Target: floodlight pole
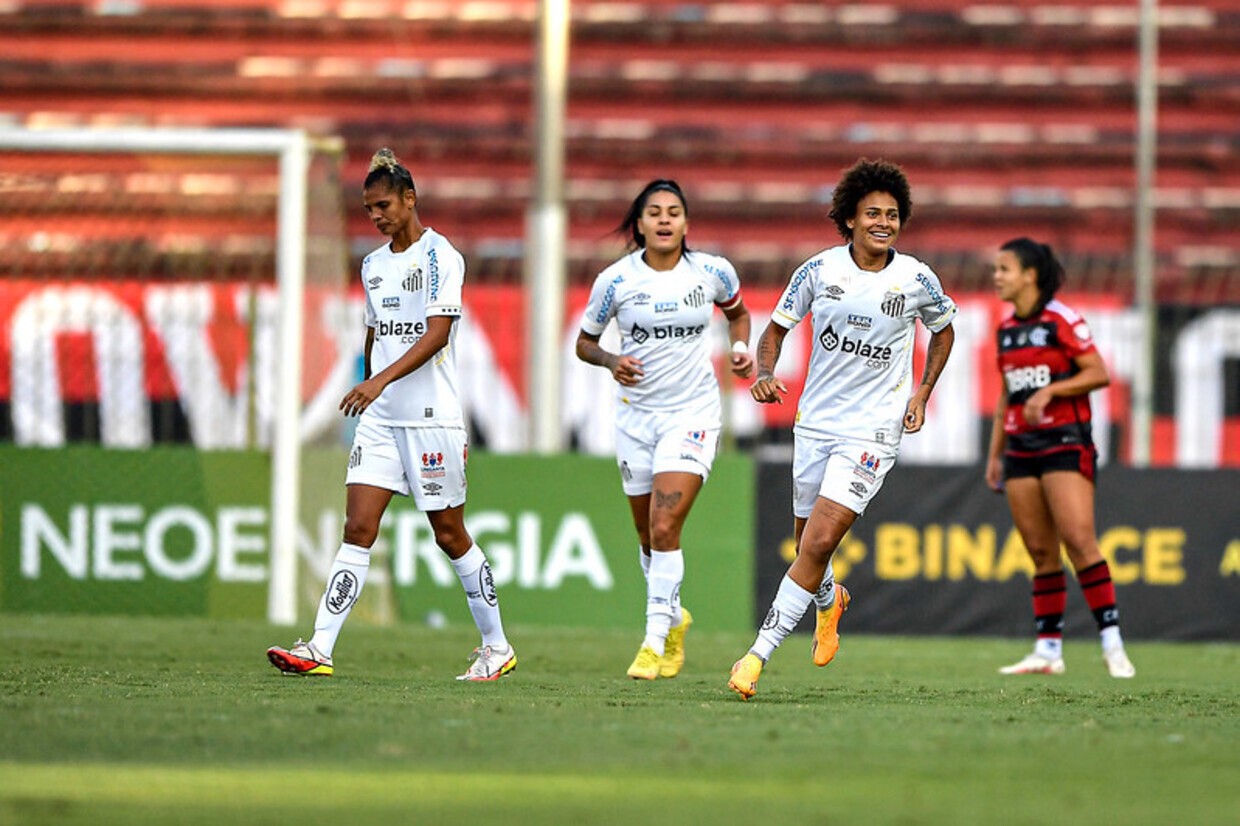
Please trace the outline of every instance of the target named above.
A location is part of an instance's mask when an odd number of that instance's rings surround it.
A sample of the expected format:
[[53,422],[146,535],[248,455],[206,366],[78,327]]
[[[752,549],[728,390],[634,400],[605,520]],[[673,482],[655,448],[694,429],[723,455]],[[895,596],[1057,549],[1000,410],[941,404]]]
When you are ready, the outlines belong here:
[[561,424],[562,366],[561,340],[563,329],[566,271],[566,212],[564,194],[564,147],[569,27],[569,0],[539,0],[539,19],[535,149],[536,155],[535,188],[527,217],[525,271],[527,306],[527,387],[530,449],[537,453],[555,453],[563,448],[563,429]]
[[1139,67],[1137,89],[1136,188],[1133,258],[1134,274],[1134,302],[1140,321],[1140,342],[1132,386],[1132,464],[1136,467],[1148,467],[1151,463],[1157,320],[1154,284],[1155,279],[1153,246],[1154,218],[1153,190],[1156,165],[1156,139],[1158,36],[1157,0],[1141,0],[1139,30]]

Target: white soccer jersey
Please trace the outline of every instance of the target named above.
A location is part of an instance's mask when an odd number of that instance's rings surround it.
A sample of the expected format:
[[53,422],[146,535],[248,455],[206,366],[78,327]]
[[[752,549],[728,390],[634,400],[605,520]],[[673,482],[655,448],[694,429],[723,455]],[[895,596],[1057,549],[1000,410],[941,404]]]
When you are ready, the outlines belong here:
[[813,339],[805,386],[799,401],[794,432],[821,437],[835,436],[898,445],[903,431],[903,418],[911,392],[912,362],[915,339],[915,319],[919,318],[933,332],[942,331],[958,312],[954,301],[943,292],[939,279],[927,265],[912,257],[894,252],[890,262],[880,273],[863,270],[854,263],[848,244],[821,251],[795,270],[772,315],[772,321],[788,329],[812,313]]
[[694,251],[686,252],[671,271],[654,271],[643,260],[640,249],[609,266],[595,280],[581,325],[587,334],[600,336],[611,319],[615,318],[622,338],[621,354],[635,357],[642,362],[644,375],[635,387],[617,385],[620,402],[648,410],[672,410],[702,405],[704,398],[713,397],[718,407],[718,384],[710,358],[709,327],[715,303],[727,309],[740,301],[739,282],[734,267],[724,258]]
[[[388,243],[366,256],[361,265],[361,277],[366,294],[365,324],[375,330],[370,362],[373,376],[404,355],[426,332],[428,317],[443,316],[457,318],[462,314],[463,256],[442,236],[427,227],[420,238],[404,252],[394,253]],[[456,388],[454,344],[457,330],[454,323],[447,345],[418,369],[388,385],[362,415],[388,425],[463,427],[463,419]]]

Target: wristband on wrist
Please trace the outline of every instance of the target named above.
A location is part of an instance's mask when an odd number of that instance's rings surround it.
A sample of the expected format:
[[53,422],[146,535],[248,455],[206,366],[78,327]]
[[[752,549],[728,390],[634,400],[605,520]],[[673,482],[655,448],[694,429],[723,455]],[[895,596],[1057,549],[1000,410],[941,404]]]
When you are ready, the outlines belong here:
[[741,340],[739,340],[732,343],[731,348],[731,353],[735,355],[744,355],[748,353],[748,342]]

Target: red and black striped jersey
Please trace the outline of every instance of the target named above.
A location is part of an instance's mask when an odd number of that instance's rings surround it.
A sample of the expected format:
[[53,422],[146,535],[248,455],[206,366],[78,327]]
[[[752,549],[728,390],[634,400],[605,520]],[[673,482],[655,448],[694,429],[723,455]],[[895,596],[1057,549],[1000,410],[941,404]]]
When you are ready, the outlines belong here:
[[1046,408],[1042,420],[1034,424],[1027,423],[1023,414],[1023,404],[1033,393],[1055,381],[1070,377],[1079,371],[1073,359],[1096,350],[1090,331],[1085,321],[1075,310],[1058,300],[1052,300],[1036,315],[1022,319],[1013,314],[1000,324],[997,331],[998,366],[1003,377],[1007,401],[1004,429],[1008,437],[1007,453],[1028,455],[1042,453],[1073,446],[1092,445],[1090,422],[1091,412],[1088,394],[1054,398]]

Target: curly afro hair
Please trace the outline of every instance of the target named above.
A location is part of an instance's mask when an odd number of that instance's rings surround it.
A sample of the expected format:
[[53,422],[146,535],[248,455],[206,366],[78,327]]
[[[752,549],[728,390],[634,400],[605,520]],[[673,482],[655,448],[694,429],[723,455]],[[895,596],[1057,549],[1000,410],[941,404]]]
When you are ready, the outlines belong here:
[[902,227],[912,216],[912,205],[909,182],[900,166],[882,159],[872,160],[861,158],[850,168],[846,170],[834,190],[831,209],[828,216],[835,224],[841,236],[846,240],[851,240],[852,232],[846,223],[855,217],[859,203],[869,194],[875,192],[886,192],[896,200]]

